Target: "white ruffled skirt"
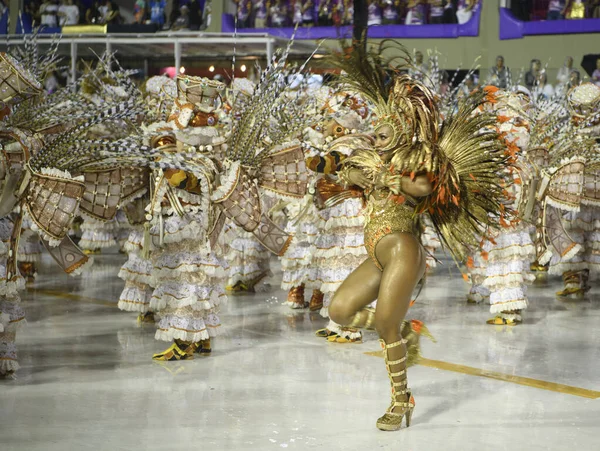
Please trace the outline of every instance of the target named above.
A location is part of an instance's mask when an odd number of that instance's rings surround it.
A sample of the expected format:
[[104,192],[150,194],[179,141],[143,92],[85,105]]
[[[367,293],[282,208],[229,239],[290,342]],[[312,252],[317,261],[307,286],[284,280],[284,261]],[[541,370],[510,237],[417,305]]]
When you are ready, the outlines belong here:
[[[201,213],[193,213],[183,217],[175,216],[165,217],[165,229],[164,244],[154,249],[151,256],[153,267],[152,276],[154,287],[150,302],[150,309],[158,314],[156,338],[160,340],[171,341],[178,339],[190,342],[196,342],[216,336],[221,323],[218,315],[220,304],[226,301],[224,287],[227,276],[227,265],[210,250],[200,225]],[[158,237],[158,229],[155,225],[150,232],[155,243]]]

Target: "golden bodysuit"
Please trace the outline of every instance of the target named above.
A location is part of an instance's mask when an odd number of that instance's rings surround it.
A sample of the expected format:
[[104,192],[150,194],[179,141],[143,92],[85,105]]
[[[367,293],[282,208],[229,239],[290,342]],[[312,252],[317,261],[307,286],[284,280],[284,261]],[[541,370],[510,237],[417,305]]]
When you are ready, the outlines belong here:
[[405,233],[416,234],[415,224],[414,207],[409,205],[410,201],[392,196],[386,195],[381,191],[375,191],[370,195],[369,210],[365,226],[365,247],[374,264],[381,270],[383,269],[376,256],[376,248],[381,239],[387,235],[394,233]]

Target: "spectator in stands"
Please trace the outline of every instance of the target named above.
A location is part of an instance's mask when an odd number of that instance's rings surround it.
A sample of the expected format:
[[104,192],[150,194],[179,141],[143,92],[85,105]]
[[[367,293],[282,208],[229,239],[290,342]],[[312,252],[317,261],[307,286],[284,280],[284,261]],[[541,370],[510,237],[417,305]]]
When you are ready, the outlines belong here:
[[566,84],[557,86],[555,92],[557,96],[562,97],[568,94],[568,93],[573,87],[577,86],[581,83],[581,79],[580,72],[574,69],[570,71],[569,78],[568,82]]
[[41,20],[41,25],[52,28],[58,28],[58,10],[59,8],[57,0],[45,0],[42,4],[40,8]]
[[108,8],[105,22],[108,24],[123,24],[123,19],[120,13],[119,5],[113,0],[109,0],[107,3]]
[[171,2],[171,9],[170,11],[168,23],[169,23],[169,28],[172,28],[178,18],[179,18],[180,14],[180,9],[178,0],[174,0],[176,1]]
[[252,4],[251,0],[234,0],[236,5],[237,21],[237,28],[250,28],[251,26],[250,21],[250,17],[252,9]]
[[156,24],[161,28],[165,25],[165,20],[166,0],[150,0],[149,4],[150,18],[151,23]]
[[[303,26],[308,27],[313,27],[316,21],[314,13],[315,11],[315,6],[313,0],[310,0],[302,2],[302,22]],[[264,2],[264,0],[257,0],[257,2]]]
[[34,0],[25,4],[24,14],[27,15],[31,18],[32,27],[40,24],[40,4],[39,0]]
[[428,0],[429,6],[429,24],[442,24],[443,22],[444,11],[443,0]]
[[465,82],[461,86],[460,93],[458,94],[462,97],[465,97],[475,90],[479,88],[478,81],[479,81],[477,75],[473,74],[465,76]]
[[179,8],[179,14],[178,16],[172,25],[171,29],[175,31],[186,29],[189,29],[189,9],[187,5],[184,5]]
[[81,0],[75,0],[74,3],[78,8],[79,12],[79,24],[84,24],[86,16],[87,6],[82,3]]
[[143,24],[146,22],[148,14],[148,6],[146,0],[136,0],[133,11],[134,19],[134,23],[139,24]]
[[424,2],[426,0],[408,0],[407,7],[407,13],[405,21],[405,25],[422,25],[426,23],[426,6]]
[[302,24],[302,0],[291,0],[292,14],[292,22],[293,26],[298,26]]
[[511,0],[511,11],[514,16],[518,19],[522,21],[529,21],[531,12],[532,0]]
[[59,23],[61,27],[67,25],[75,25],[79,24],[79,7],[74,4],[73,0],[62,0],[62,4],[60,6],[58,10]]
[[591,18],[600,18],[600,0],[591,0],[589,8],[590,13],[589,16]]
[[345,24],[345,13],[344,9],[343,0],[334,0],[333,15],[333,22],[334,26],[341,26]]
[[270,5],[269,12],[270,24],[272,27],[279,28],[287,26],[287,21],[288,11],[286,3],[284,0],[272,0],[271,7]]
[[109,15],[109,0],[100,0],[99,4],[98,9],[102,16],[102,22],[100,23],[107,23]]
[[198,0],[193,0],[188,4],[189,10],[189,26],[190,30],[199,30],[203,22],[202,17],[202,12]]
[[354,0],[343,0],[344,14],[344,24],[349,25],[353,24],[354,20]]
[[415,79],[423,81],[429,76],[429,70],[428,66],[424,62],[424,58],[422,52],[416,51],[414,55],[412,66],[408,72],[411,77]]
[[557,79],[557,86],[564,87],[569,81],[571,72],[573,69],[573,58],[569,55],[565,60],[564,65],[558,70]]
[[579,71],[577,70],[572,70],[571,72],[567,91],[576,86],[580,85],[581,83],[581,76]]
[[319,26],[331,26],[333,23],[332,13],[333,5],[333,0],[320,0],[317,5],[318,7],[317,22]]
[[475,9],[476,9],[478,0],[459,0],[456,9],[456,15],[458,24],[463,24],[469,22],[472,16]]
[[448,24],[455,24],[458,22],[457,18],[457,14],[458,0],[443,0],[444,8],[443,19],[443,23]]
[[368,26],[376,26],[382,24],[382,13],[380,5],[380,0],[368,0]]
[[525,75],[525,84],[528,89],[532,90],[538,80],[541,69],[541,63],[539,59],[532,59],[530,63],[530,69]]
[[446,96],[449,92],[451,88],[450,83],[450,79],[449,74],[447,71],[443,70],[441,74],[440,87],[439,92],[441,96]]
[[586,18],[587,1],[583,0],[569,0],[567,4],[567,11],[566,18],[571,20],[576,19],[582,19]]
[[401,6],[402,7],[400,0],[383,0],[382,5],[382,23],[387,25],[392,24],[399,24],[402,16]]
[[593,73],[592,76],[592,82],[598,86],[600,86],[600,59],[599,57],[596,61],[596,68]]
[[488,84],[495,86],[499,88],[504,89],[508,88],[512,81],[511,77],[511,73],[509,68],[505,66],[504,61],[504,57],[500,55],[496,58],[496,65],[490,69],[488,77]]
[[534,100],[538,101],[543,100],[549,100],[553,97],[555,92],[553,86],[547,83],[547,74],[545,71],[541,71],[538,76],[537,85],[533,88],[532,93],[533,91]]
[[547,20],[561,20],[565,18],[566,8],[566,0],[550,0],[548,5],[548,9]]
[[102,24],[104,23],[104,16],[100,9],[101,4],[100,1],[94,1],[90,7],[87,10],[85,15],[86,23],[91,25]]
[[[255,28],[266,28],[267,26],[268,11],[267,8],[266,0],[253,0],[252,10],[253,14],[253,22]],[[302,19],[306,21],[306,18]],[[312,3],[311,1],[307,3]]]

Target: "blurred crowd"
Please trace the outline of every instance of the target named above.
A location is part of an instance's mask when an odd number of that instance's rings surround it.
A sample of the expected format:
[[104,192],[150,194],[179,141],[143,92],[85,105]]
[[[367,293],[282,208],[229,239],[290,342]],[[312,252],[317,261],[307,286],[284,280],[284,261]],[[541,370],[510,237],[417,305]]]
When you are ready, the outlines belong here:
[[71,25],[90,24],[122,23],[122,19],[119,7],[116,1],[110,0],[93,1],[91,4],[87,5],[80,0],[31,0],[26,2],[24,11],[31,19],[32,25],[54,28]]
[[436,56],[431,57],[426,61],[422,52],[416,50],[412,57],[412,67],[408,73],[414,78],[419,79],[437,92],[443,95],[458,87],[460,91],[456,93],[458,98],[468,94],[473,90],[481,86],[490,85],[503,89],[526,89],[535,101],[549,100],[555,98],[564,96],[574,87],[585,81],[589,81],[600,86],[600,58],[596,59],[594,68],[588,68],[583,72],[576,68],[572,57],[567,57],[553,80],[549,79],[548,72],[539,59],[531,59],[529,70],[521,70],[515,74],[505,63],[505,59],[502,55],[497,56],[495,65],[485,72],[480,70],[465,72],[466,71],[449,72],[439,68],[439,62]]
[[[539,59],[531,59],[529,70],[523,74],[514,77],[509,67],[506,66],[503,55],[496,58],[496,65],[489,70],[486,84],[494,85],[500,88],[505,89],[515,85],[521,85],[527,88],[531,92],[534,100],[548,100],[557,96],[563,96],[572,88],[578,85],[584,80],[581,71],[575,68],[573,58],[569,56],[565,60],[562,67],[558,70],[554,84],[548,77],[547,71],[543,66]],[[597,58],[594,71],[591,74],[590,81],[600,87],[600,58]]]
[[571,20],[590,18],[600,18],[600,0],[510,0],[510,7],[512,12],[515,17],[523,21],[556,20],[562,20],[566,19]]
[[[237,16],[238,28],[255,28],[297,26],[339,26],[352,24],[354,15],[353,0],[234,0],[237,8]],[[479,0],[368,0],[368,26],[398,24],[414,25],[435,24],[467,23],[478,6]]]
[[[198,30],[205,21],[202,10],[207,10],[211,1],[203,0],[175,0],[171,1],[163,0],[136,0],[134,5],[133,19],[127,21],[122,15],[118,0],[29,0],[25,5],[25,12],[31,19],[33,25],[40,25],[53,28],[71,25],[95,25],[132,23],[137,24],[154,24],[161,28]],[[170,14],[167,14],[168,3],[170,7]]]

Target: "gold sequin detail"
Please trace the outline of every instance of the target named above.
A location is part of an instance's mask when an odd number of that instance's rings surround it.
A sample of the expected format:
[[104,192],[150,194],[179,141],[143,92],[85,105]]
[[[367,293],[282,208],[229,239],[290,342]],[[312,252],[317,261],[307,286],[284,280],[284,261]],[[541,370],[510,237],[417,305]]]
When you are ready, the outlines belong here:
[[379,241],[385,236],[392,233],[408,233],[415,234],[416,232],[414,209],[405,204],[399,204],[391,200],[377,201],[371,200],[365,228],[365,246],[370,257],[377,267],[381,270],[384,270],[376,257],[375,252],[376,247]]

